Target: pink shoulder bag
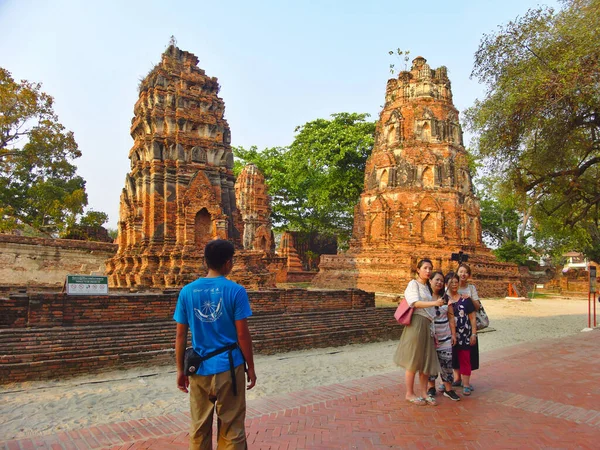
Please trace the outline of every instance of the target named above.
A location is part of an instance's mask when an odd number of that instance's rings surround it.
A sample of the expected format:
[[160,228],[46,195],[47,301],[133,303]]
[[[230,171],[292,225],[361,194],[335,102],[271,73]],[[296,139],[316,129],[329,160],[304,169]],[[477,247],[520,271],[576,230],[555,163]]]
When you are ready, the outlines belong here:
[[[414,308],[411,308],[404,297],[399,304],[395,313],[394,316],[396,320],[399,324],[408,326],[411,322],[412,315],[414,311]],[[419,295],[419,299],[421,294],[417,291]]]

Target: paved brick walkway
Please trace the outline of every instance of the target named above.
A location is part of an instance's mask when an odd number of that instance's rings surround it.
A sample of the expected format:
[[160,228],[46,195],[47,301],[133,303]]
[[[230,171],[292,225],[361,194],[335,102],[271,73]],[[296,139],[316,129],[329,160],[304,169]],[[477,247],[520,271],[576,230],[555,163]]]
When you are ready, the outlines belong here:
[[[482,354],[482,368],[474,373],[473,380],[476,390],[471,397],[455,403],[440,397],[438,407],[418,407],[405,403],[401,372],[358,380],[249,402],[247,428],[250,449],[293,449],[302,448],[335,449],[407,448],[422,449],[448,447],[497,449],[518,448],[534,449],[539,448],[600,448],[600,329],[565,339],[526,344]],[[0,449],[79,449],[100,448],[123,449],[186,449],[188,417],[185,413],[116,423],[31,439],[0,443]]]

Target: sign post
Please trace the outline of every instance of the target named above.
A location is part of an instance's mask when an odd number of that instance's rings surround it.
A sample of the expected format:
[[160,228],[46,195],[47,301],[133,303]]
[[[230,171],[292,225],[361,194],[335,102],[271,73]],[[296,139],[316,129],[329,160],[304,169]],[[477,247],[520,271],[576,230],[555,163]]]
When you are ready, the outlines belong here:
[[[588,328],[591,328],[591,324],[592,322],[591,317],[592,313],[591,309],[591,305],[593,302],[593,316],[594,318],[593,323],[595,328],[597,326],[596,311],[596,303],[597,281],[597,267],[589,265],[589,281],[588,304]],[[592,298],[592,293],[593,295],[593,301]]]
[[66,288],[67,295],[104,295],[108,294],[108,278],[105,276],[79,275],[67,275]]

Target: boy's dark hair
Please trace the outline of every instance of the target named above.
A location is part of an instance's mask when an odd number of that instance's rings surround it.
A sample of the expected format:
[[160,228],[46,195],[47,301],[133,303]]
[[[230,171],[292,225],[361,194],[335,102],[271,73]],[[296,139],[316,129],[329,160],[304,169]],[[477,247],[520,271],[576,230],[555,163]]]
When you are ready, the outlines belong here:
[[221,239],[216,239],[207,243],[204,250],[204,255],[207,266],[211,269],[216,270],[222,269],[226,262],[233,258],[235,251],[234,245],[229,241]]

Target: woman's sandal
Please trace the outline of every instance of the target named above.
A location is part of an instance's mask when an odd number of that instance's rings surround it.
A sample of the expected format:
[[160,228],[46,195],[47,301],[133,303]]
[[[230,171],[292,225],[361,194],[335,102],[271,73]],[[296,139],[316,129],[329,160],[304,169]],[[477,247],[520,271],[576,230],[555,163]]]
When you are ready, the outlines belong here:
[[463,395],[468,396],[470,396],[473,390],[471,387],[463,387]]
[[425,399],[426,404],[433,406],[437,406],[437,402],[434,397],[430,396],[427,396]]
[[415,405],[420,406],[424,406],[427,404],[426,400],[421,397],[416,397],[412,399],[406,399],[406,401]]

